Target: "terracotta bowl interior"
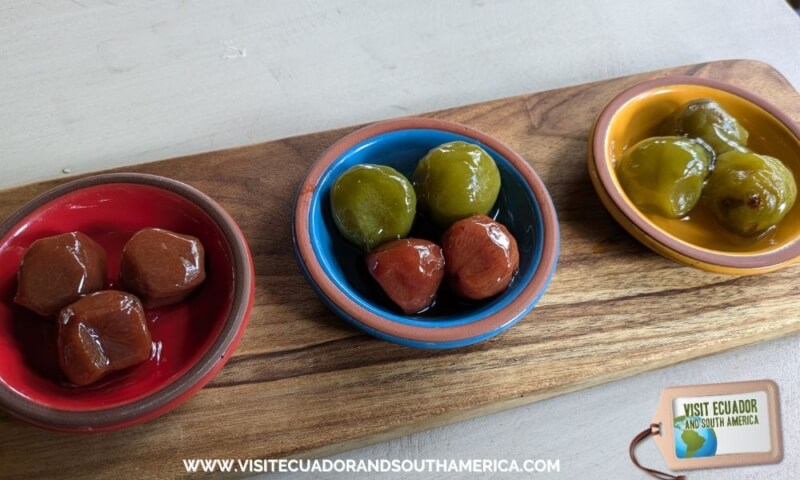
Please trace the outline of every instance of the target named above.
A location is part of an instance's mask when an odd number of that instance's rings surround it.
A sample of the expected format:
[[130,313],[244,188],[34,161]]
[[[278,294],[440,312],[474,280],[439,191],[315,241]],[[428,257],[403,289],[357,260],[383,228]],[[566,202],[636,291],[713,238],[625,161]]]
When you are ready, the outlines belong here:
[[[110,415],[103,418],[103,422],[130,421],[137,415],[148,414],[190,389],[221,360],[220,353],[236,343],[229,329],[243,328],[247,319],[236,300],[243,290],[246,299],[248,287],[237,293],[236,283],[246,280],[236,268],[242,265],[222,228],[201,206],[174,191],[141,183],[100,183],[69,191],[35,208],[14,224],[0,240],[0,389],[6,389],[5,400],[13,405],[33,404],[40,424],[52,420],[57,426],[59,412],[119,412],[120,418]],[[43,237],[76,230],[85,233],[105,247],[108,255],[108,277],[111,288],[117,283],[122,246],[138,230],[147,227],[159,227],[198,237],[205,246],[207,278],[203,285],[186,300],[176,305],[146,311],[154,343],[154,354],[146,363],[112,374],[90,386],[77,388],[65,381],[58,366],[56,345],[57,329],[54,320],[39,317],[14,303],[17,267],[23,254],[32,242]],[[90,418],[72,415],[70,422],[91,424]],[[189,384],[183,384],[185,375],[192,370],[196,375]],[[167,397],[154,400],[152,396],[160,391]],[[231,320],[235,308],[240,320]],[[227,344],[221,345],[223,332]],[[221,349],[215,354],[211,354],[214,348]]]
[[604,157],[597,168],[608,168],[615,189],[622,193],[622,198],[636,210],[641,220],[653,226],[660,235],[671,237],[689,246],[712,252],[736,256],[769,253],[783,248],[797,240],[800,230],[800,207],[795,206],[773,232],[759,239],[743,239],[721,227],[703,206],[699,205],[689,213],[689,219],[670,219],[638,211],[631,203],[620,186],[615,169],[616,163],[626,149],[641,140],[658,134],[658,127],[671,113],[689,101],[702,98],[713,99],[740,121],[749,132],[749,148],[756,152],[776,157],[785,163],[798,179],[800,174],[800,139],[776,117],[756,103],[730,92],[708,86],[676,83],[656,87],[635,95],[623,103],[612,116],[607,129],[596,134],[604,136]]

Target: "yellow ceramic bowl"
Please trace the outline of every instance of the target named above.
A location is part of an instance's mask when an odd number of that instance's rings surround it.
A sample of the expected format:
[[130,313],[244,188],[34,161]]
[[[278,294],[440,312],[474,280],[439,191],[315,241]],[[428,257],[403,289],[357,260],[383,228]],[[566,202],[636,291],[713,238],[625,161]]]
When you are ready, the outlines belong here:
[[663,77],[638,84],[621,93],[607,105],[598,118],[589,138],[588,161],[591,179],[604,205],[614,217],[629,233],[656,252],[681,263],[713,272],[733,274],[753,274],[770,272],[796,262],[800,256],[800,206],[796,205],[772,231],[756,239],[743,238],[721,227],[701,204],[694,208],[686,219],[672,219],[641,212],[624,193],[616,175],[616,163],[625,149],[646,138],[657,135],[659,125],[679,107],[692,100],[706,98],[714,100],[735,117],[750,133],[748,147],[755,152],[778,158],[792,171],[797,182],[800,177],[800,130],[788,116],[765,100],[741,88],[710,80],[691,77]]

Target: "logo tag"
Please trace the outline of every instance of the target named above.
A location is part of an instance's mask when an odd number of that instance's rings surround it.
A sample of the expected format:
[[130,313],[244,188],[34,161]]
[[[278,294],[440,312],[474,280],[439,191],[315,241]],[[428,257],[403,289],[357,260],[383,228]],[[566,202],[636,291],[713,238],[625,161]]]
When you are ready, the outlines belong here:
[[775,463],[782,459],[782,451],[778,389],[776,384],[769,380],[666,388],[662,393],[659,407],[652,423],[658,425],[659,434],[654,435],[654,439],[669,469],[680,470]]

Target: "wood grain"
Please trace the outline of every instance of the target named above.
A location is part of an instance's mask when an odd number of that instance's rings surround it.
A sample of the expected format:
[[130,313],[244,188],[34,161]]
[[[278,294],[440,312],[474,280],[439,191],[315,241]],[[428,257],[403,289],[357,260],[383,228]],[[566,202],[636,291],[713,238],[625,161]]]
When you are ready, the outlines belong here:
[[[781,106],[795,122],[800,121],[800,97],[780,74],[764,63],[749,61],[726,61],[678,68],[495,101],[433,113],[428,116],[465,123],[494,134],[529,160],[551,191],[559,216],[562,232],[561,258],[552,286],[527,319],[496,339],[475,346],[443,352],[418,351],[375,340],[345,325],[318,301],[295,265],[291,247],[290,221],[293,192],[311,162],[328,146],[354,127],[158,162],[124,170],[171,176],[211,194],[236,218],[252,246],[257,274],[256,307],[237,353],[213,382],[181,407],[155,421],[120,432],[83,436],[45,432],[0,416],[0,475],[34,477],[135,475],[141,477],[185,476],[181,458],[265,458],[290,455],[322,455],[561,394],[634,374],[800,330],[798,290],[800,266],[756,278],[720,276],[680,266],[652,253],[625,233],[603,209],[592,188],[585,166],[587,132],[600,109],[618,92],[639,81],[667,74],[684,74],[718,79],[748,88]],[[59,182],[47,182],[0,192],[0,216],[7,216],[34,195]]]

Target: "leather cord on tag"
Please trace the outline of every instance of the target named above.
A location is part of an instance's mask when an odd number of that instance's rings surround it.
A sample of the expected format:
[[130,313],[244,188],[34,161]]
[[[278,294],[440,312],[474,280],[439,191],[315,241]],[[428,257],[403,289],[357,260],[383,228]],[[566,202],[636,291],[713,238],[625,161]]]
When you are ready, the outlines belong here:
[[639,443],[641,442],[651,435],[660,435],[660,428],[658,424],[651,424],[649,428],[638,434],[632,441],[629,448],[630,457],[635,466],[655,478],[662,480],[686,480],[686,476],[680,475],[676,476],[671,474],[648,468],[641,465],[636,458],[635,454],[635,450]]

